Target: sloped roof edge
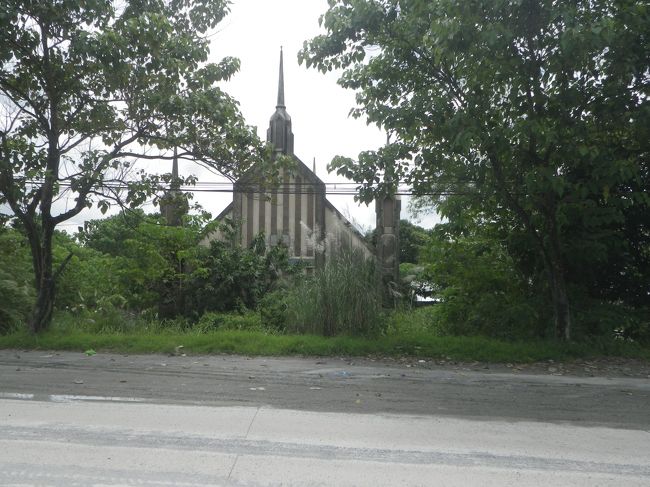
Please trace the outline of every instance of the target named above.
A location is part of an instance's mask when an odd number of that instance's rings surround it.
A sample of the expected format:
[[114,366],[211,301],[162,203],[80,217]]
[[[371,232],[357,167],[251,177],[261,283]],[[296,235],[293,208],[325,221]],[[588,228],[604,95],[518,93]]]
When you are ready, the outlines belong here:
[[345,225],[349,227],[352,232],[360,239],[370,252],[374,254],[375,250],[371,245],[367,243],[364,236],[329,200],[325,199],[326,207],[335,213],[338,218],[343,221]]
[[[290,157],[297,162],[296,168],[300,176],[305,177],[311,181],[314,185],[319,186],[324,190],[324,182],[298,157],[292,154]],[[234,184],[235,186],[244,183],[250,182],[254,175],[257,168],[257,164],[255,164],[242,174],[242,175]]]

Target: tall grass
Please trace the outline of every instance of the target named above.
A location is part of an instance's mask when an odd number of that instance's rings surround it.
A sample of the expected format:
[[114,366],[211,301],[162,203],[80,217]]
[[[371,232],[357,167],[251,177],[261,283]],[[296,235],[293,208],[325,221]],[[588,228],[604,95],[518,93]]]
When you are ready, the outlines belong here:
[[332,336],[342,334],[357,335],[368,334],[378,329],[382,320],[380,296],[378,292],[376,274],[374,262],[365,258],[360,251],[350,250],[340,252],[328,259],[323,268],[316,271],[313,276],[301,280],[288,290],[285,298],[286,306],[286,332],[305,333]]

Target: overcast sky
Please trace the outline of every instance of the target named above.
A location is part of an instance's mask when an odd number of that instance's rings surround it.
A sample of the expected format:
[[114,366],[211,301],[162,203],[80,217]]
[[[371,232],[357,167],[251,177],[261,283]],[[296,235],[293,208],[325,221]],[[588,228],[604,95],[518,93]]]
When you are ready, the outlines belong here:
[[[348,116],[350,109],[356,105],[354,92],[343,89],[336,84],[339,73],[333,72],[326,74],[298,65],[297,54],[305,41],[321,33],[318,23],[319,16],[327,10],[327,0],[233,0],[230,12],[211,37],[211,61],[218,61],[225,56],[234,56],[241,60],[241,70],[222,88],[239,101],[241,110],[248,124],[257,127],[259,137],[265,140],[267,127],[276,105],[280,45],[284,50],[285,97],[287,111],[291,115],[295,139],[295,154],[311,168],[315,157],[317,175],[325,182],[346,181],[334,174],[327,174],[326,166],[336,154],[356,158],[360,151],[379,148],[386,141],[386,135],[374,126],[367,126],[364,120],[356,120]],[[344,214],[351,217],[352,221],[367,229],[375,227],[374,206],[357,205],[351,196],[328,196],[329,200]],[[215,216],[233,199],[230,193],[197,193],[194,199]],[[219,181],[219,177],[187,162],[181,162],[180,172],[184,175],[194,174],[203,182]],[[76,219],[65,223],[64,230],[73,231],[86,219],[101,217],[97,209],[82,212]],[[428,227],[436,220],[432,217],[423,219],[422,224]],[[407,217],[407,201],[403,201],[402,218]],[[172,169],[161,170],[156,172],[167,172]]]

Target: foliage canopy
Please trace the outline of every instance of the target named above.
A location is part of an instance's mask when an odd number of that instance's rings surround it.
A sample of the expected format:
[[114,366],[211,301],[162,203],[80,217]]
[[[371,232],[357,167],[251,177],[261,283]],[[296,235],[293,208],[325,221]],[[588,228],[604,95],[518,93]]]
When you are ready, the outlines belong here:
[[[581,272],[589,270],[592,289],[605,285],[610,291],[608,299],[622,298],[625,289],[634,288],[637,299],[648,303],[650,170],[650,6],[645,1],[583,0],[564,2],[541,0],[331,0],[321,22],[327,33],[306,42],[299,59],[323,71],[344,68],[339,84],[357,91],[358,106],[352,113],[385,128],[395,141],[380,150],[361,153],[357,161],[336,157],[330,167],[360,183],[361,199],[367,201],[401,181],[411,185],[461,232],[468,223],[496,226],[516,258],[529,260],[530,276],[541,275],[552,298],[557,336],[569,339],[571,331],[570,287],[572,283],[585,284]],[[605,269],[606,275],[594,276],[594,269]]]
[[[256,161],[263,150],[252,129],[245,124],[235,101],[218,87],[218,83],[234,75],[240,61],[228,57],[217,63],[209,63],[209,33],[228,12],[227,0],[165,0],[114,2],[109,0],[41,2],[6,0],[0,7],[0,204],[7,204],[27,235],[31,249],[37,295],[31,326],[33,332],[45,328],[51,319],[56,278],[60,271],[52,268],[52,240],[55,227],[95,203],[104,213],[128,182],[127,204],[139,205],[170,177],[149,176],[142,171],[129,175],[135,160],[171,160],[175,148],[180,159],[195,160],[227,176],[234,176]],[[72,193],[76,203],[61,211],[54,201],[64,193]]]

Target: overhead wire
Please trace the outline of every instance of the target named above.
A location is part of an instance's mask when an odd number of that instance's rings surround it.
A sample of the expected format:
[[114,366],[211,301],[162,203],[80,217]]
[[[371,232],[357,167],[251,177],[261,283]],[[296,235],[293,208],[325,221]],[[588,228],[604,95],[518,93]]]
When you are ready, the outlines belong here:
[[[279,183],[275,185],[264,186],[257,183],[245,184],[241,183],[235,184],[228,182],[198,182],[193,185],[185,185],[173,189],[184,193],[231,193],[235,192],[269,194],[291,194],[306,195],[321,192],[322,185],[309,182],[301,182]],[[335,196],[358,196],[360,184],[351,182],[329,182],[322,184],[325,188],[325,194]],[[436,196],[469,195],[476,194],[476,192],[448,191],[439,191],[415,192],[409,187],[398,182],[398,187],[393,194],[407,196]],[[126,183],[117,183],[109,182],[102,185],[108,189],[121,190],[130,189]],[[71,183],[67,181],[61,181],[57,184],[62,188],[71,188]],[[42,181],[31,180],[27,184],[41,184]],[[168,183],[160,189],[167,190],[172,190]]]

